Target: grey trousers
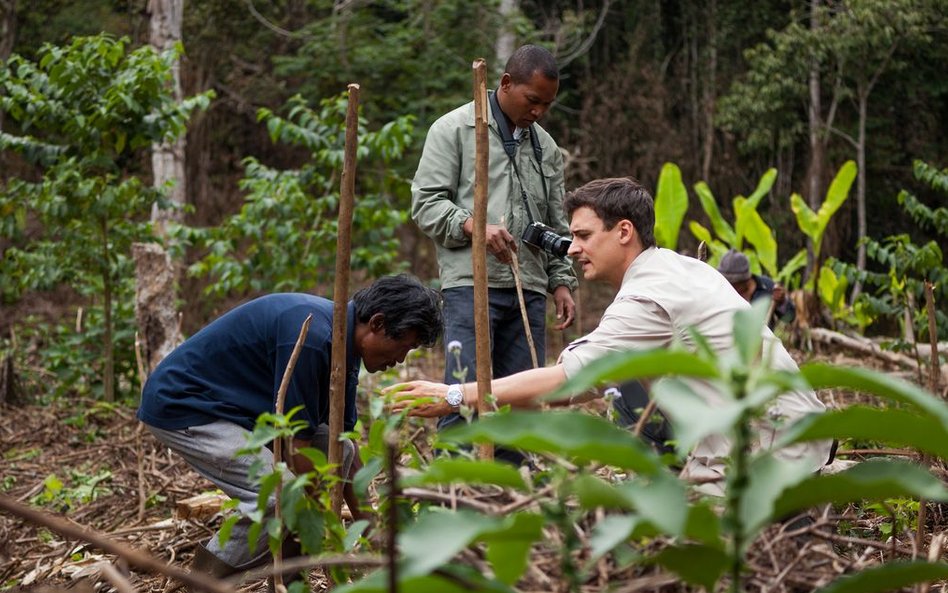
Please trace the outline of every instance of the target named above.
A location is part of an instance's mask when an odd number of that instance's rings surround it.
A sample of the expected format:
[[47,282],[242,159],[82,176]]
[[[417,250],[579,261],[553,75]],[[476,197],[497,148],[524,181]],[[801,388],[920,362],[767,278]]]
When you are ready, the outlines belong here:
[[[246,446],[249,431],[235,424],[221,420],[210,424],[195,426],[180,430],[167,430],[146,425],[156,439],[177,453],[197,472],[213,483],[228,496],[239,501],[237,509],[243,516],[233,528],[226,544],[220,546],[218,534],[214,535],[206,545],[207,550],[226,563],[234,567],[259,564],[269,553],[265,528],[251,554],[248,534],[252,522],[246,518],[247,514],[257,509],[258,488],[248,477],[249,468],[258,459],[263,462],[263,468],[272,467],[274,455],[265,447],[256,455],[239,455],[235,453]],[[324,452],[328,451],[329,430],[327,425],[321,425],[316,429],[312,445]],[[354,444],[347,439],[343,443],[343,475],[348,476],[354,453]],[[266,517],[272,517],[276,498],[271,497],[268,503]]]

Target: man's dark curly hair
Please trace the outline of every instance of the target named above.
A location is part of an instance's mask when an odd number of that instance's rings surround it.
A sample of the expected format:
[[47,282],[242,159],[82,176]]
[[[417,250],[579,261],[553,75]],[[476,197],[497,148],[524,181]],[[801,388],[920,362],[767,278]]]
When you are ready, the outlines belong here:
[[563,201],[564,212],[571,218],[573,213],[580,207],[587,207],[593,210],[602,221],[606,230],[610,230],[621,220],[629,220],[633,225],[642,243],[644,249],[655,245],[654,231],[655,217],[653,198],[643,186],[632,178],[605,178],[592,181],[566,194]]
[[381,313],[384,318],[383,324],[385,333],[390,338],[399,339],[412,330],[416,332],[420,346],[430,347],[436,343],[443,331],[443,321],[440,296],[438,292],[423,285],[417,278],[404,274],[379,278],[370,286],[356,292],[352,298],[355,304],[356,320],[361,323],[367,323],[375,313]]

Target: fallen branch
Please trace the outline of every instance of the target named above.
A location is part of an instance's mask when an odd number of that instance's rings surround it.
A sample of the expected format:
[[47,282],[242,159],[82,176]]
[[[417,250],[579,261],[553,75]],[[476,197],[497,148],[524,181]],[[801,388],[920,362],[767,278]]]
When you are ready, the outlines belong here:
[[[880,345],[871,340],[866,338],[850,336],[824,328],[815,328],[810,328],[810,338],[821,343],[841,346],[861,354],[869,355],[886,362],[910,369],[917,372],[919,368],[918,362],[913,358],[903,354],[882,349]],[[948,380],[948,365],[942,365],[941,372],[943,382]]]
[[41,512],[5,496],[0,496],[0,510],[22,518],[34,524],[45,527],[69,539],[90,543],[97,548],[126,560],[129,564],[148,571],[159,573],[182,582],[192,588],[214,593],[233,593],[232,588],[225,583],[199,573],[190,573],[165,563],[139,550],[125,546],[89,529],[76,525],[56,516]]

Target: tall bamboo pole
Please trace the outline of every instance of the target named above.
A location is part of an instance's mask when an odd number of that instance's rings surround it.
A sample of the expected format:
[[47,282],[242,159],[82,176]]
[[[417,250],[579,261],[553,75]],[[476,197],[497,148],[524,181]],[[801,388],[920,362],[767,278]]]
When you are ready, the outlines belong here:
[[342,467],[342,446],[338,438],[343,431],[347,372],[346,368],[348,295],[350,272],[351,232],[354,197],[359,97],[360,85],[351,82],[348,86],[348,107],[347,112],[343,171],[341,181],[334,289],[333,330],[330,385],[329,463],[335,464],[334,472],[340,479],[332,489],[331,502],[333,512],[338,515],[341,511],[343,482]]
[[[488,164],[489,160],[488,129],[488,106],[486,84],[486,63],[484,59],[476,59],[473,64],[473,89],[475,108],[475,136],[476,140],[472,251],[472,263],[474,286],[474,309],[476,349],[477,411],[482,415],[488,412],[486,397],[490,390],[491,376],[491,364],[486,257],[486,226],[488,191]],[[479,458],[487,460],[493,459],[493,447],[490,443],[479,446]]]

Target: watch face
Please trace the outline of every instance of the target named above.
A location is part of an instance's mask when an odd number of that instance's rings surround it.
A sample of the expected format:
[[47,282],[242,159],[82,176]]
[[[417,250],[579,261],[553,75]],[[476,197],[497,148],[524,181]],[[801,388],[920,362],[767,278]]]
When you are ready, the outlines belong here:
[[455,407],[459,407],[463,400],[463,393],[458,385],[451,385],[448,389],[446,396],[446,401],[450,406]]

